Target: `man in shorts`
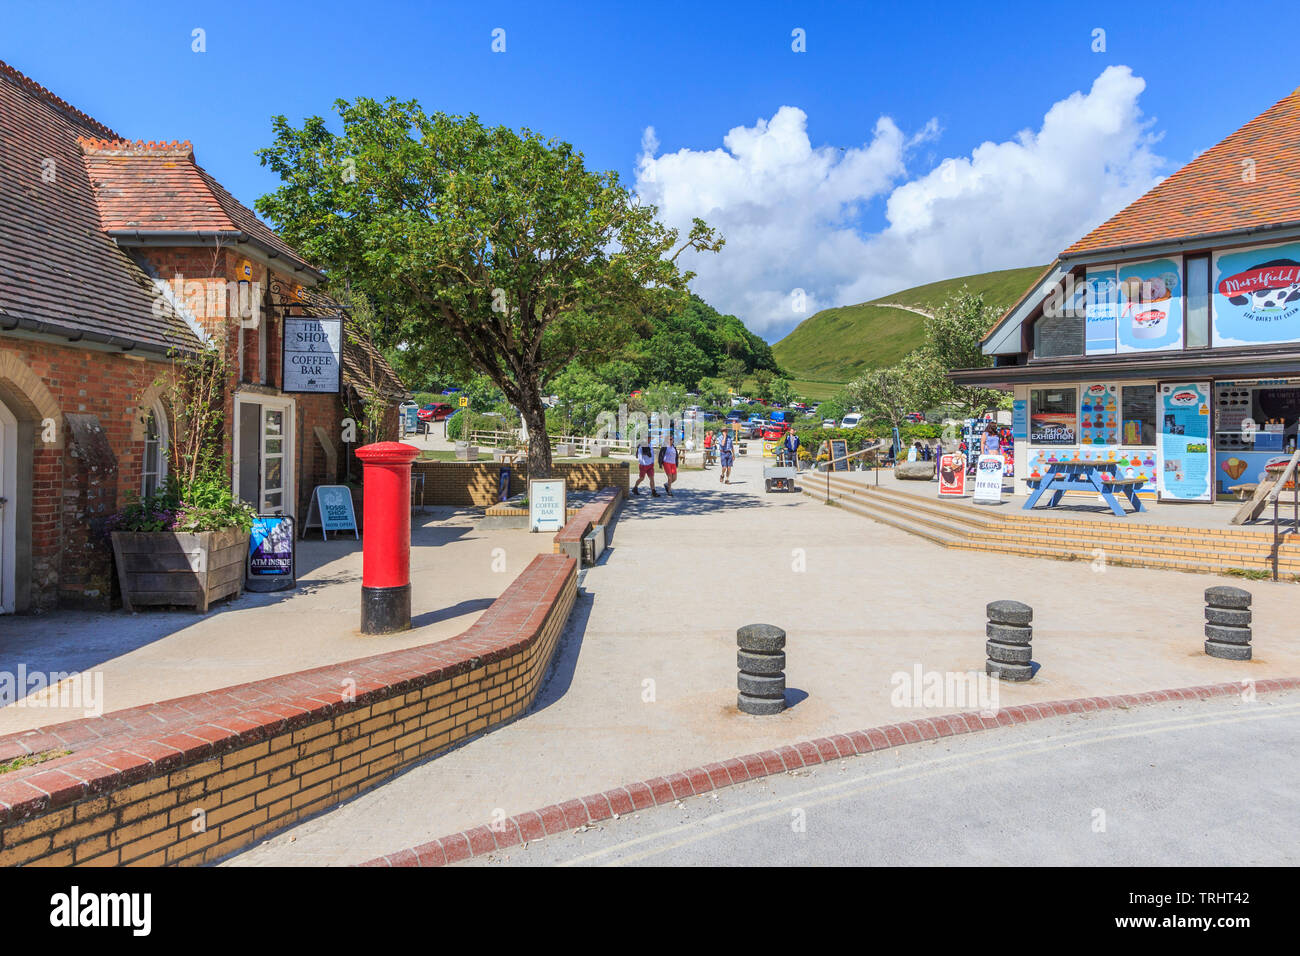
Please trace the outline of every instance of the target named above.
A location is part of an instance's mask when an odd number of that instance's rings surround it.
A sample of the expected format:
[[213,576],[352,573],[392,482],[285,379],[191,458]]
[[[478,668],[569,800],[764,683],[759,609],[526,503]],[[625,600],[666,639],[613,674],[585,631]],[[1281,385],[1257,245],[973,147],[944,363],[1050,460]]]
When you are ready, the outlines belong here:
[[636,455],[639,467],[639,476],[631,491],[632,495],[640,495],[639,487],[643,479],[648,478],[652,497],[659,497],[655,489],[654,468],[654,453],[648,436],[641,440],[636,450]]
[[672,496],[671,488],[677,477],[678,454],[673,437],[669,434],[665,445],[661,446],[659,454],[659,463],[665,473],[665,492],[668,496]]

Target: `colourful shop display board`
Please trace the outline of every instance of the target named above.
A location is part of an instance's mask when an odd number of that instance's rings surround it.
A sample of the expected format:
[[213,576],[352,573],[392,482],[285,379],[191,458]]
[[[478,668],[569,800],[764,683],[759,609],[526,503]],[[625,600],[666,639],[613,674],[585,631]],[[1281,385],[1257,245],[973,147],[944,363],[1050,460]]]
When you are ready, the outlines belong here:
[[1189,501],[1209,501],[1211,496],[1210,463],[1210,387],[1208,383],[1186,383],[1160,386],[1160,425],[1158,434],[1160,457],[1163,467],[1160,488],[1162,498]]
[[1117,386],[1111,385],[1095,384],[1083,387],[1080,403],[1080,421],[1079,425],[1080,441],[1082,445],[1118,445],[1122,439],[1119,417]]
[[1300,340],[1300,242],[1217,253],[1213,259],[1213,345],[1218,347],[1290,342]]

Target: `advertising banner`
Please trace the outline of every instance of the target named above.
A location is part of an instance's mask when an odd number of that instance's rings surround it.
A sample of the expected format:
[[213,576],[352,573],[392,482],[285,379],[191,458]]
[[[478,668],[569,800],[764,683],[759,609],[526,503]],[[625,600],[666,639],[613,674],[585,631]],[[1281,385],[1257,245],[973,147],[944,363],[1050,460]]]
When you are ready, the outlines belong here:
[[1215,474],[1217,492],[1222,495],[1230,495],[1234,486],[1242,484],[1260,484],[1267,478],[1266,466],[1287,463],[1292,455],[1286,453],[1243,451],[1219,452],[1216,457],[1217,463]]
[[1289,342],[1300,340],[1300,243],[1293,243],[1216,253],[1213,266],[1213,345],[1217,347]]
[[1028,415],[1028,402],[1022,399],[1018,399],[1013,402],[1012,419],[1012,431],[1013,439],[1017,441],[1025,441],[1029,438]]
[[1183,331],[1181,257],[1172,257],[1122,265],[1118,268],[1119,312],[1117,323],[1118,352],[1150,351],[1181,348]]
[[1208,382],[1160,385],[1160,401],[1161,425],[1159,434],[1160,496],[1166,499],[1196,501],[1209,501],[1211,496],[1210,465],[1210,390]]
[[1002,454],[980,455],[976,468],[974,496],[973,500],[977,504],[998,504],[1002,503],[1003,477],[1005,463]]
[[322,539],[327,539],[329,531],[341,531],[352,530],[355,539],[359,537],[350,489],[346,486],[317,486],[314,490],[303,532],[314,527],[322,528]]
[[1085,329],[1085,354],[1108,354],[1116,352],[1116,328],[1119,311],[1119,290],[1115,266],[1101,268],[1090,268],[1086,270],[1085,284],[1086,294]]
[[1039,412],[1031,416],[1031,424],[1030,443],[1070,445],[1077,441],[1077,415],[1070,413]]
[[295,538],[292,517],[285,515],[259,515],[254,518],[249,541],[249,552],[246,570],[246,582],[251,590],[260,591],[278,590],[294,586],[295,580]]
[[1120,441],[1119,411],[1117,386],[1110,384],[1086,384],[1082,388],[1080,402],[1080,443],[1084,445],[1117,445]]
[[963,497],[967,494],[966,487],[966,457],[959,453],[943,454],[940,459],[939,476],[939,496],[950,496]]

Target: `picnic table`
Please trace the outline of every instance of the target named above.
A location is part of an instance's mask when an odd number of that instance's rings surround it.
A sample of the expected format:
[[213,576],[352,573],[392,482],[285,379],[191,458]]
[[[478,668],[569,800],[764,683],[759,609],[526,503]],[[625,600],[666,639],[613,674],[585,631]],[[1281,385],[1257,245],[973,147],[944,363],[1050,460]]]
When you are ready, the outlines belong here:
[[1047,472],[1039,479],[1028,478],[1028,484],[1037,486],[1023,506],[1024,510],[1032,510],[1045,495],[1050,495],[1047,507],[1057,507],[1066,491],[1089,491],[1098,493],[1117,516],[1126,516],[1126,512],[1116,496],[1117,492],[1127,498],[1137,513],[1146,510],[1137,495],[1146,478],[1121,478],[1117,471],[1118,465],[1112,461],[1067,459],[1044,463]]

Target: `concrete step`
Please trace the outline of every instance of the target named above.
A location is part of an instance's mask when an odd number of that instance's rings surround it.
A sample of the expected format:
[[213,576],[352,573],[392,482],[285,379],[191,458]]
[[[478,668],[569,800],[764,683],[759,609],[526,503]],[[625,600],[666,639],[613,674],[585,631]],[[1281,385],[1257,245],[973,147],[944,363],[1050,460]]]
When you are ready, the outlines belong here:
[[[1107,565],[1162,568],[1201,573],[1224,573],[1234,570],[1271,572],[1271,535],[1257,535],[1229,543],[1225,538],[1181,528],[1182,534],[1148,533],[1163,526],[1143,526],[1120,530],[1123,536],[1097,522],[1012,521],[998,515],[981,516],[968,506],[929,500],[913,495],[832,479],[831,494],[841,508],[952,548],[1075,561],[1093,561],[1097,549],[1103,550]],[[1300,580],[1300,555],[1283,551],[1278,565],[1282,577]],[[804,487],[806,495],[824,498],[825,484],[820,487]]]

